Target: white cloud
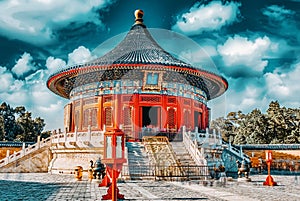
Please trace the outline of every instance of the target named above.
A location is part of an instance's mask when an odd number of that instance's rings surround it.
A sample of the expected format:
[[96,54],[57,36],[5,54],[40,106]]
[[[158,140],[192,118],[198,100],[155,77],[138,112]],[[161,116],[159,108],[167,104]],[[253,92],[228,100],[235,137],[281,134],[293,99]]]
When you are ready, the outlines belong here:
[[[281,103],[291,104],[292,102],[299,101],[299,96],[298,98],[297,94],[300,94],[300,87],[299,83],[300,71],[300,63],[298,63],[292,67],[294,69],[288,72],[281,72],[279,69],[277,72],[277,70],[272,73],[268,73],[264,75],[266,82],[267,88],[268,88],[266,93],[268,97],[272,99],[277,100]],[[299,108],[299,105],[295,106]]]
[[196,3],[189,11],[189,12],[184,14],[180,16],[176,23],[172,28],[172,30],[182,32],[188,35],[196,35],[201,33],[204,31],[208,31],[219,30],[224,26],[229,25],[236,21],[239,14],[239,6],[242,4],[235,2],[228,2],[225,4],[223,4],[219,1],[214,1],[206,5],[201,5],[200,3]]
[[52,73],[56,72],[56,71],[61,69],[65,67],[66,67],[66,62],[64,60],[57,58],[55,58],[51,56],[47,58],[46,62],[46,66],[50,73]]
[[197,49],[193,50],[188,50],[181,52],[181,54],[179,56],[184,58],[191,63],[199,63],[203,61],[203,59],[206,59],[211,57],[214,56],[218,55],[218,53],[215,47],[213,46],[202,46]]
[[212,61],[212,57],[218,55],[218,53],[215,47],[210,45],[206,45],[208,46],[202,46],[196,49],[191,50],[191,49],[186,50],[181,52],[179,56],[180,59],[189,63],[196,67],[213,72],[218,74],[219,72],[213,60]]
[[[58,59],[54,59],[53,57],[48,59],[48,66],[50,69],[39,70],[31,74],[24,78],[19,79],[23,74],[35,68],[31,61],[32,59],[31,54],[25,53],[16,63],[16,64],[11,71],[4,67],[0,67],[0,100],[8,103],[13,107],[19,106],[21,105],[25,106],[28,111],[32,112],[32,115],[36,117],[38,116],[45,119],[46,125],[45,129],[53,129],[62,128],[63,124],[63,107],[67,100],[64,100],[51,92],[46,86],[46,81],[51,71],[55,69],[54,65],[57,64],[58,65],[64,61]],[[12,72],[19,76],[17,79],[13,78]],[[46,107],[49,110],[45,110]]]
[[284,6],[272,5],[264,9],[263,10],[263,14],[267,16],[273,20],[280,21],[281,21],[290,16],[295,14],[295,11],[289,10],[290,9],[285,9]]
[[13,39],[17,39],[33,43],[44,43],[53,40],[52,30],[57,28],[66,26],[71,22],[92,22],[97,24],[100,26],[102,23],[99,18],[97,10],[103,8],[109,4],[109,0],[100,0],[78,1],[66,0],[62,1],[50,0],[29,0],[25,1],[13,0],[15,1],[8,0],[0,1],[0,28],[5,36]]
[[84,47],[85,46],[80,46],[72,52],[73,53],[68,54],[68,65],[81,64],[90,61],[92,58],[90,50]]
[[214,119],[220,116],[224,116],[233,111],[238,111],[240,110],[244,113],[250,113],[253,109],[258,108],[263,112],[266,112],[270,102],[278,100],[281,106],[293,108],[299,108],[299,103],[300,85],[298,84],[300,75],[300,63],[295,63],[297,64],[291,66],[293,70],[287,71],[286,69],[278,68],[274,72],[270,73],[266,73],[264,76],[252,78],[247,78],[243,77],[237,78],[228,78],[229,88],[222,97],[216,99],[209,102],[209,104],[212,108],[212,115]]
[[10,91],[17,91],[21,89],[24,85],[24,81],[22,80],[14,80],[13,85],[10,86]]
[[[241,111],[244,113],[250,113],[253,109],[258,108],[264,112],[269,104],[269,100],[265,96],[266,89],[264,85],[265,80],[261,77],[257,78],[228,78],[229,85],[229,89],[225,92],[223,100],[218,98],[215,100],[210,101],[209,105],[212,105],[212,113],[214,113],[213,119],[222,116],[226,116],[230,112],[234,112]],[[218,111],[215,111],[217,107]]]
[[[63,128],[63,117],[64,119],[63,111],[64,106],[69,101],[60,97],[53,93],[47,88],[46,83],[47,80],[50,75],[63,67],[66,67],[66,62],[61,59],[52,57],[48,57],[45,65],[46,69],[41,69],[37,70],[34,63],[32,62],[33,58],[29,53],[24,53],[20,59],[16,63],[10,72],[8,68],[0,66],[0,101],[5,101],[13,107],[24,105],[28,111],[32,112],[33,117],[40,117],[44,119],[46,124],[45,130],[49,130]],[[91,58],[90,50],[82,46],[81,46],[69,54],[69,59],[68,63],[83,63]],[[17,75],[17,78],[13,76],[13,73]]]
[[31,55],[25,52],[17,62],[15,66],[12,68],[12,72],[19,78],[23,76],[25,74],[32,70],[34,70],[37,68],[33,65],[32,64],[32,59]]
[[252,41],[245,37],[242,37],[236,34],[233,38],[231,37],[222,45],[218,45],[218,51],[222,57],[224,63],[227,68],[227,72],[238,73],[243,74],[243,71],[257,75],[262,75],[263,70],[268,65],[268,61],[263,59],[268,55],[268,51],[273,51],[277,50],[276,45],[272,44],[270,39],[266,36],[257,38]]
[[0,93],[3,92],[7,91],[10,88],[14,81],[14,79],[12,75],[7,69],[6,67],[2,67],[0,66]]

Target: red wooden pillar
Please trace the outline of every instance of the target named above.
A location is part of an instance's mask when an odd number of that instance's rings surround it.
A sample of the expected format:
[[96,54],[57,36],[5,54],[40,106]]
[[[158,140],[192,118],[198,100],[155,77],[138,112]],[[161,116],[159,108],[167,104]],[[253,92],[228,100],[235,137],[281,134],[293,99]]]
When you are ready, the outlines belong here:
[[102,131],[103,129],[103,95],[102,95],[98,97],[98,112],[97,117],[98,129],[99,127]]
[[183,114],[182,111],[182,106],[181,97],[176,97],[176,106],[177,110],[176,115],[176,132],[178,131],[181,126],[181,122],[182,122],[181,120],[183,115],[181,114]]
[[194,104],[195,100],[191,99],[191,118],[190,116],[191,120],[190,118],[192,131],[194,129],[196,125],[195,124],[195,116],[194,118],[195,111]]
[[71,125],[70,132],[75,132],[75,107],[74,100],[72,104],[71,111],[70,110],[71,114]]
[[122,114],[121,105],[122,107],[121,102],[121,96],[120,94],[116,94],[115,96],[114,94],[114,123],[116,124],[115,126],[119,127],[119,126],[121,123],[121,116]]
[[167,95],[164,95],[163,93],[162,98],[162,104],[161,102],[162,107],[161,118],[162,119],[161,128],[163,128],[165,131],[167,128]]
[[140,122],[140,115],[139,98],[139,94],[135,93],[134,95],[133,93],[133,123],[134,129],[133,133],[134,131],[133,137],[136,139],[140,138],[139,137],[139,133],[141,125],[140,124],[141,120]]
[[205,104],[202,103],[201,106],[202,104],[201,110],[202,108],[202,112],[201,119],[202,117],[201,122],[201,127],[203,128],[199,128],[203,130],[204,130],[208,127],[206,119],[207,117],[207,112]]
[[78,130],[81,131],[82,131],[83,117],[83,108],[84,102],[82,97],[80,100],[80,110],[79,115]]

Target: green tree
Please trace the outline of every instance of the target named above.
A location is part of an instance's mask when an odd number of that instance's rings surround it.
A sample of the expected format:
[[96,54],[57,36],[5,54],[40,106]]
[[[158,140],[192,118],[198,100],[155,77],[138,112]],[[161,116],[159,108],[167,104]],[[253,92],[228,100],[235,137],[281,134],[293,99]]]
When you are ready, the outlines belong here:
[[287,134],[285,138],[285,142],[288,143],[299,143],[300,141],[300,121],[298,117],[299,117],[300,110],[298,109],[293,109],[289,108],[286,110],[285,117],[287,125],[287,130],[286,132]]
[[15,139],[16,135],[16,131],[18,126],[17,125],[15,119],[15,115],[14,117],[15,112],[13,108],[9,107],[11,106],[9,105],[4,102],[0,105],[0,117],[1,115],[3,119],[4,129],[4,137],[2,140],[12,141]]
[[267,111],[268,122],[268,126],[267,135],[272,139],[270,143],[285,143],[285,138],[287,135],[286,130],[287,132],[287,125],[285,121],[285,108],[280,108],[278,101],[272,101],[269,105],[269,107]]
[[268,143],[269,140],[267,134],[266,136],[267,126],[267,120],[264,114],[263,115],[259,109],[254,109],[252,112],[246,115],[246,126],[245,130],[247,131],[246,143],[251,144],[263,144]]
[[5,132],[4,129],[4,120],[3,116],[0,115],[0,141],[4,139]]
[[222,136],[225,141],[229,141],[229,138],[233,138],[233,144],[246,144],[244,143],[253,144],[251,143],[258,144],[265,143],[263,144],[278,143],[300,143],[300,109],[296,109],[281,107],[278,101],[273,101],[269,103],[269,107],[266,114],[263,114],[259,109],[255,109],[247,114],[243,114],[241,111],[228,113],[227,118],[219,118],[211,122],[211,127],[214,128],[221,129]]
[[[36,141],[38,136],[42,134],[43,129],[45,125],[43,118],[38,117],[34,119],[32,118],[32,114],[26,110],[25,106],[19,106],[15,108],[9,107],[11,106],[4,102],[0,106],[0,140],[15,141]],[[46,137],[49,135],[49,132],[46,132],[42,135]]]
[[18,126],[19,124],[22,129],[22,133],[18,135],[20,136],[18,137],[22,140],[20,141],[36,141],[37,137],[37,136],[41,135],[43,129],[45,125],[44,120],[39,117],[35,119],[33,119],[31,113],[29,112],[23,112],[25,113],[21,113],[17,120]]

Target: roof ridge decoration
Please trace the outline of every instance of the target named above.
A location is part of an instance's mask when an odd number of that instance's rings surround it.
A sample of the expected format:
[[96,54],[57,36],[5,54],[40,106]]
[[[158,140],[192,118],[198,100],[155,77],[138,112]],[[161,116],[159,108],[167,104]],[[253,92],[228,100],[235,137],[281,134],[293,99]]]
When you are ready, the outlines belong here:
[[137,9],[139,10],[136,10],[134,14],[135,16],[135,24],[143,24],[143,17],[144,13],[143,10]]

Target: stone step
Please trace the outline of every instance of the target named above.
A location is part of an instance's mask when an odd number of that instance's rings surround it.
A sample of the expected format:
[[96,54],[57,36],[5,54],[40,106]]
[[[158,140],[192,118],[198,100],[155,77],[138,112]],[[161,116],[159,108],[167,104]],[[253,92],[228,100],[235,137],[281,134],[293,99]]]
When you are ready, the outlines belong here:
[[[149,163],[149,159],[147,154],[145,151],[144,145],[142,143],[138,142],[127,142],[126,144],[128,152],[128,157],[129,173],[131,178],[135,177],[136,173],[140,174],[144,174],[148,172]],[[146,167],[141,169],[138,167]]]
[[182,142],[173,142],[171,143],[174,151],[181,165],[194,165],[195,163],[188,152],[184,146]]

